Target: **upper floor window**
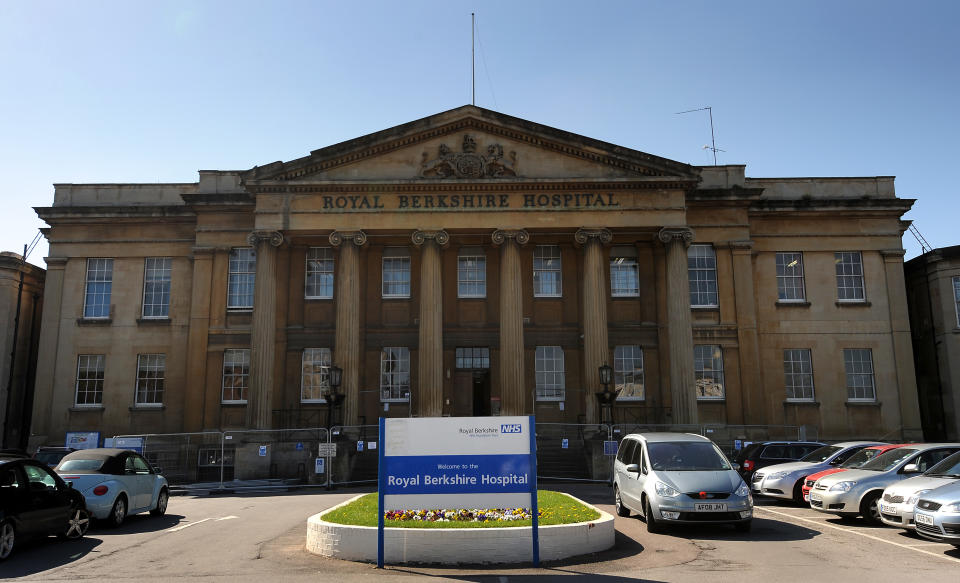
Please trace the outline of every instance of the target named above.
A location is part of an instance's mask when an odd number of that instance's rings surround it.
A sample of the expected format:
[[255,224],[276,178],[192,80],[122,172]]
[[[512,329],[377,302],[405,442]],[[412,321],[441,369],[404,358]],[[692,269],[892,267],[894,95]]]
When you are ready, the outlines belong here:
[[865,301],[862,257],[860,252],[836,252],[835,258],[837,285],[837,296],[839,301]]
[[694,368],[697,399],[705,400],[716,399],[723,399],[725,395],[724,386],[723,357],[721,347],[717,345],[694,345]]
[[636,248],[623,246],[612,247],[610,258],[611,296],[616,297],[632,297],[639,296],[639,281]]
[[549,245],[537,245],[534,251],[533,273],[534,297],[560,297],[562,293],[561,264],[561,255],[559,246]]
[[690,301],[691,306],[702,307],[700,306],[713,307],[718,306],[718,297],[716,259],[715,251],[711,245],[690,245],[688,252],[688,270]]
[[490,369],[489,347],[457,347],[455,354],[455,367],[458,369]]
[[486,294],[486,258],[481,248],[463,248],[458,255],[458,298],[483,298]]
[[802,252],[777,252],[776,257],[776,266],[778,301],[787,302],[800,302],[805,301],[805,291]]
[[222,391],[222,403],[246,403],[246,397],[249,384],[250,360],[250,349],[228,349],[224,351],[223,362]]
[[78,355],[75,405],[80,406],[98,406],[102,404],[104,376],[105,355]]
[[165,367],[165,354],[138,354],[136,389],[136,405],[163,405]]
[[544,401],[562,401],[565,396],[564,354],[561,346],[537,346],[535,355],[536,399]]
[[786,396],[788,400],[814,401],[814,390],[811,353],[811,349],[784,349],[783,356]]
[[641,400],[645,399],[644,382],[644,369],[642,348],[637,345],[615,346],[614,357],[614,378],[615,388],[618,392],[618,400]]
[[305,348],[302,353],[301,382],[301,402],[325,402],[330,389],[329,380],[329,371],[332,361],[330,348]]
[[145,258],[142,312],[142,318],[165,318],[169,317],[171,283],[171,258]]
[[381,364],[380,385],[381,401],[408,401],[410,392],[410,360],[409,347],[384,347],[381,352]]
[[843,349],[848,401],[872,401],[876,400],[874,377],[874,372],[872,360],[872,349]]
[[411,262],[408,248],[385,248],[382,263],[382,297],[387,298],[410,298]]
[[333,297],[334,289],[334,257],[332,248],[326,247],[310,247],[306,256],[305,291],[305,298],[312,299],[328,299]]
[[113,259],[107,258],[88,258],[87,263],[83,318],[109,318],[112,284],[112,277]]
[[241,310],[247,310],[253,308],[256,261],[255,251],[251,248],[233,248],[230,252],[228,272],[228,309]]
[[953,277],[952,281],[953,285],[954,297],[956,316],[956,326],[960,328],[960,276],[956,277]]

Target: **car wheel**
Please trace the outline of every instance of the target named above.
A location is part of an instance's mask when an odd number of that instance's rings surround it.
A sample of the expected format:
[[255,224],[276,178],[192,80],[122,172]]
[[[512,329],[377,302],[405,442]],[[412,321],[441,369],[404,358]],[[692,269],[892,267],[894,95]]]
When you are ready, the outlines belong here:
[[60,533],[58,533],[58,538],[65,540],[74,540],[82,538],[88,530],[90,525],[90,513],[84,508],[72,508],[66,528]]
[[158,496],[157,504],[154,509],[150,510],[150,514],[153,516],[161,516],[165,514],[167,508],[169,496],[168,490],[166,488],[162,488]]
[[801,505],[806,504],[803,497],[802,487],[805,480],[805,477],[799,480],[796,484],[793,491],[793,500],[796,504]]
[[880,493],[873,493],[864,498],[861,504],[860,512],[863,517],[869,524],[876,525],[881,524],[879,505]]
[[112,508],[108,519],[110,526],[115,528],[120,526],[126,518],[127,510],[127,502],[126,497],[121,493],[117,498]]
[[16,539],[16,532],[12,523],[8,521],[0,524],[0,560],[6,559],[14,550]]
[[746,533],[751,531],[752,525],[752,519],[745,522],[735,523],[734,527],[737,532]]
[[654,513],[650,504],[649,501],[645,501],[644,506],[644,515],[647,531],[651,533],[657,533],[662,532],[663,528],[660,522],[655,518]]

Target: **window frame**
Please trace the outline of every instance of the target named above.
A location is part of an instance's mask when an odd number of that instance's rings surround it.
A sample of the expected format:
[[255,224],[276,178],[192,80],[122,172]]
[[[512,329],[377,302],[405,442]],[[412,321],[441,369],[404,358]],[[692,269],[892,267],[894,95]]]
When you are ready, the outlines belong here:
[[[333,299],[335,291],[336,280],[335,269],[335,256],[332,247],[308,247],[305,257],[304,299]],[[316,269],[311,269],[312,261],[316,265]],[[316,282],[311,282],[312,275],[316,278]],[[321,293],[329,287],[329,293]],[[321,292],[311,294],[310,291]]]
[[[537,402],[559,402],[565,400],[565,356],[562,346],[536,346],[535,351],[535,397]],[[548,362],[554,363],[554,368],[549,370],[540,366]],[[547,375],[551,376],[552,382],[547,384]]]
[[[457,297],[462,299],[481,298],[487,298],[486,289],[486,255],[480,247],[465,247],[458,250],[457,261]],[[469,261],[475,261],[476,267],[469,267]],[[468,288],[474,287],[474,291],[464,291],[464,285]],[[463,265],[466,260],[467,266]]]
[[[533,260],[533,296],[539,298],[562,298],[562,252],[559,245],[538,245],[534,247]],[[555,274],[555,292],[550,292],[543,291],[546,285],[541,274]],[[556,268],[547,263],[556,260]],[[556,253],[555,257],[552,252]]]
[[[381,260],[381,293],[383,299],[409,299],[411,296],[411,256],[408,248],[404,247],[385,247]],[[405,291],[388,293],[387,289],[388,285],[388,279],[385,274],[390,273],[406,274],[405,280],[402,278],[396,280],[390,279],[389,286],[398,286],[405,289]],[[388,263],[392,266],[396,262],[399,268],[390,268],[388,272]]]
[[[776,252],[775,257],[775,265],[777,284],[777,301],[781,303],[802,303],[806,302],[805,276],[803,258],[803,253],[799,251],[793,252]],[[795,269],[789,265],[794,261],[798,262],[799,274],[787,274],[786,269]],[[796,290],[799,290],[800,297],[787,298],[788,292],[796,293]],[[795,283],[799,280],[799,286],[794,285],[789,288],[786,284],[791,283]]]
[[[783,354],[785,399],[789,402],[815,402],[816,394],[812,358],[812,350],[808,348],[784,348]],[[791,384],[791,380],[806,378],[809,378],[809,386]],[[803,395],[808,387],[811,396],[796,396],[796,391],[799,389]],[[806,360],[793,358],[805,354]],[[798,372],[794,368],[794,363],[799,364],[800,368]],[[807,373],[803,371],[804,366],[809,369]]]
[[[409,347],[401,346],[387,346],[381,348],[379,385],[380,401],[384,403],[397,402],[405,403],[410,401],[411,385],[410,354]],[[392,371],[387,370],[387,366],[392,362],[399,363],[400,370]],[[400,382],[393,382],[393,377],[400,377]],[[406,377],[406,384],[402,381],[404,373]],[[397,354],[387,354],[397,350]],[[393,396],[395,389],[398,396]],[[390,380],[385,385],[385,380]],[[404,390],[407,391],[404,397]]]
[[[642,346],[638,345],[620,345],[614,347],[614,388],[622,384],[626,386],[626,380],[625,378],[627,374],[636,375],[637,368],[635,363],[639,356],[639,373],[640,379],[639,383],[641,396],[631,395],[625,396],[623,390],[619,393],[616,400],[627,402],[635,401],[636,402],[645,401],[645,375],[644,358]],[[628,358],[634,362],[634,366],[628,371],[626,367],[621,367],[621,365],[626,363]],[[630,349],[631,354],[625,355],[626,349]],[[635,385],[639,384],[634,380],[631,384]],[[618,379],[624,380],[618,383]]]
[[[234,247],[230,249],[228,260],[227,299],[227,310],[236,312],[247,311],[252,311],[254,307],[254,298],[256,267],[256,250],[252,247]],[[234,297],[239,302],[249,298],[249,303],[240,303],[234,304]],[[241,252],[250,254],[246,258],[240,257]],[[243,263],[247,264],[245,270]]]
[[[172,263],[172,257],[145,257],[144,262],[143,293],[142,292],[141,319],[169,319],[169,315],[171,299]],[[159,306],[162,313],[158,314],[153,313],[147,314],[148,306]],[[151,268],[150,262],[163,262],[160,268]],[[160,272],[160,278],[156,280],[151,279],[150,274]],[[160,302],[148,302],[148,296],[151,301],[159,294]],[[159,292],[155,290],[151,286],[160,286]]]
[[[866,303],[865,274],[862,252],[858,251],[841,251],[834,253],[836,276],[837,302],[844,303]],[[841,290],[859,290],[859,297],[847,298],[841,297]],[[855,270],[859,267],[859,274],[855,273],[840,273],[845,265],[849,265]],[[857,261],[845,261],[847,255],[851,258],[856,258]],[[858,285],[850,286],[841,284],[851,282]]]
[[[480,346],[468,347],[455,347],[455,370],[489,370],[490,366],[490,358],[489,347],[478,347]],[[461,364],[470,364],[475,366],[461,366]]]
[[[618,298],[639,297],[639,265],[635,248],[619,247],[612,247],[610,254],[610,292],[612,298]],[[628,288],[616,285],[625,281],[624,273],[628,279],[632,274],[632,286]]]
[[[326,395],[328,395],[331,389],[329,382],[329,371],[332,364],[332,349],[325,347],[306,347],[301,351],[300,398],[300,403],[327,403]],[[307,385],[306,380],[308,375],[320,377],[318,383],[311,382],[309,389],[313,395],[313,391],[319,390],[321,397],[306,397]],[[313,370],[308,373],[306,369],[308,365],[308,350],[311,356],[319,355],[319,360],[313,357],[309,362]]]
[[[114,258],[87,258],[85,276],[83,314],[83,319],[97,319],[106,320],[111,318],[112,278],[114,263]],[[103,285],[100,289],[94,289],[97,284]],[[101,300],[94,303],[93,298]],[[98,275],[104,279],[97,279]]]
[[[845,377],[845,384],[847,391],[847,402],[867,402],[872,403],[877,401],[875,368],[873,363],[872,352],[872,348],[843,348],[843,357]],[[858,388],[864,388],[855,384],[851,386],[851,376],[868,378],[870,381],[869,387],[873,396],[865,397],[851,397],[851,389],[855,394]],[[870,368],[869,372],[851,372],[851,366],[863,363],[869,363]],[[854,361],[847,356],[852,356],[856,353],[865,354],[869,357],[867,360]]]
[[[725,380],[723,350],[721,345],[711,344],[694,344],[694,366],[695,388],[697,392],[696,397],[696,401],[721,401],[725,400]],[[701,395],[701,380],[708,376],[712,377],[712,383],[720,387],[721,395]],[[712,366],[719,362],[719,368],[714,367],[710,369],[698,368],[698,364],[705,363],[706,358],[698,355],[698,352],[710,349],[710,359]],[[716,382],[717,377],[719,377],[720,383]],[[719,352],[719,359],[715,356]]]
[[[246,348],[235,348],[231,349],[224,349],[223,354],[221,396],[221,404],[247,404],[247,392],[250,388],[249,384],[250,370],[250,349]],[[227,382],[228,374],[230,378],[240,379],[240,386],[239,388],[241,399],[226,399]],[[227,372],[228,361],[227,359],[228,353],[232,355],[242,355],[245,357],[240,362],[234,361],[228,363],[233,367],[240,366],[246,369],[241,368],[241,373]],[[234,391],[239,390],[232,386],[229,390]]]
[[[717,275],[717,258],[716,251],[712,244],[691,244],[687,250],[688,276],[690,303],[691,308],[719,308],[719,292]],[[702,250],[710,251],[708,255],[697,255]],[[703,286],[708,287],[705,291],[698,288]],[[701,301],[705,296],[708,301],[705,303]],[[712,267],[708,264],[712,259]],[[699,264],[702,259],[704,265]],[[697,302],[694,301],[696,295]],[[701,280],[700,275],[704,276]]]
[[960,328],[960,276],[955,276],[952,278],[954,297],[954,303],[956,319],[955,320],[955,324],[957,328]]
[[[165,392],[166,353],[143,353],[137,355],[137,365],[134,403],[136,407],[162,407],[164,403],[163,399]],[[141,399],[141,382],[147,385],[143,392],[145,396],[152,393],[155,397],[159,393],[159,400],[147,401]],[[144,363],[145,356],[148,362]],[[151,377],[150,373],[154,373]]]
[[[103,396],[105,380],[105,354],[77,354],[77,366],[74,401],[74,407],[81,408],[87,407],[92,408],[103,407]],[[83,395],[92,394],[96,400],[92,401],[85,399],[83,403],[80,400],[82,381],[84,384]],[[97,367],[90,367],[90,358],[96,358]],[[92,391],[87,387],[87,383],[93,383],[94,387]],[[87,371],[87,376],[81,378],[81,371]],[[91,378],[90,373],[97,375]],[[89,366],[83,367],[84,362]]]

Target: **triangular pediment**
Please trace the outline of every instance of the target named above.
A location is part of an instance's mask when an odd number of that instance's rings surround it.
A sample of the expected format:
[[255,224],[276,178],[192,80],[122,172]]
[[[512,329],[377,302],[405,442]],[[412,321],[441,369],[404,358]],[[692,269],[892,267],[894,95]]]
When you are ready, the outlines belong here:
[[245,181],[306,183],[324,181],[416,181],[451,180],[455,181],[596,180],[639,179],[643,180],[698,181],[699,173],[693,166],[473,106],[465,106],[318,150],[303,158],[256,167],[245,173]]

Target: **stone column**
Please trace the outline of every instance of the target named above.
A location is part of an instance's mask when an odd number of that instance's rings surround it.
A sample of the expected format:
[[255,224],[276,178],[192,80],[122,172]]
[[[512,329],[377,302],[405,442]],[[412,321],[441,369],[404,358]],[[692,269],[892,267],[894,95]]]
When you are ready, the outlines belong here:
[[254,231],[247,238],[249,244],[254,247],[256,256],[256,265],[254,291],[254,306],[251,330],[250,384],[247,398],[246,421],[247,427],[255,429],[270,429],[272,425],[272,406],[273,384],[276,342],[276,306],[277,300],[276,261],[277,249],[283,242],[283,235],[276,231]]
[[692,326],[690,306],[687,249],[695,236],[691,228],[680,228],[662,228],[658,234],[658,239],[666,246],[667,304],[671,394],[672,402],[672,423],[677,424],[696,424],[698,419],[694,373]]
[[491,235],[493,243],[501,247],[499,283],[500,287],[500,343],[499,350],[500,358],[499,379],[501,394],[501,415],[522,415],[526,413],[525,403],[523,317],[522,300],[522,277],[520,265],[519,246],[529,242],[529,234],[523,230],[498,230]]
[[344,395],[342,418],[344,426],[356,424],[359,412],[359,384],[361,353],[360,330],[360,287],[359,248],[366,243],[366,234],[362,231],[334,231],[328,236],[332,246],[340,247],[339,266],[336,275],[336,321],[334,363],[343,369],[341,391]]
[[[761,365],[760,358],[752,257],[753,241],[734,241],[730,243],[736,314],[742,408],[742,416],[741,423],[750,424],[767,417],[766,397],[762,388],[760,371]],[[735,419],[727,422],[737,423]]]
[[883,260],[889,311],[890,329],[894,359],[893,365],[896,373],[900,415],[900,424],[902,428],[902,439],[910,441],[922,441],[923,436],[914,363],[912,340],[907,303],[906,288],[903,266],[903,258],[905,253],[904,249],[880,250]]
[[418,361],[418,385],[415,399],[415,411],[419,417],[438,417],[442,415],[443,401],[443,340],[442,336],[443,324],[442,299],[441,247],[447,243],[450,237],[444,230],[432,231],[416,230],[412,236],[413,244],[421,248],[420,293]]
[[[30,451],[39,446],[47,443],[48,438],[61,439],[58,435],[50,435],[51,430],[59,429],[53,418],[60,415],[66,424],[67,409],[73,404],[73,390],[60,392],[70,394],[69,398],[58,400],[55,389],[57,366],[60,361],[59,353],[61,322],[68,319],[62,314],[65,271],[68,260],[63,257],[45,257],[46,271],[43,294],[43,307],[41,315],[41,330],[38,345],[32,419],[30,428],[31,434],[28,444]],[[77,365],[76,358],[72,351],[62,358],[73,361],[63,368],[72,368],[75,374]],[[72,385],[72,381],[68,378],[61,381],[64,386]]]
[[[188,328],[186,376],[186,389],[184,397],[184,410],[183,431],[193,432],[207,429],[204,412],[207,399],[207,353],[210,322],[214,249],[210,247],[193,247],[193,271],[190,310]],[[218,382],[216,389],[218,403],[220,399],[220,387]]]
[[607,279],[604,264],[603,246],[611,242],[613,234],[606,228],[581,228],[575,234],[575,241],[584,247],[583,292],[583,328],[584,348],[583,353],[585,392],[585,410],[587,423],[600,423],[600,418],[595,392],[602,390],[599,377],[599,367],[604,364],[610,364],[607,311]]

